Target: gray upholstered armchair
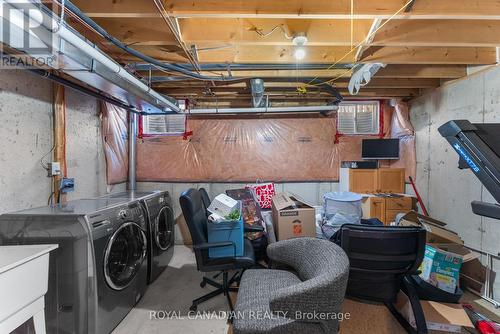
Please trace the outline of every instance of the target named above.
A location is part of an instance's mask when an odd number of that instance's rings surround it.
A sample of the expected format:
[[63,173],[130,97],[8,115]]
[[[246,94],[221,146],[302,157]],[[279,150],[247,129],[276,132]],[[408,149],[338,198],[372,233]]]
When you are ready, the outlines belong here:
[[252,269],[245,271],[241,280],[235,311],[235,316],[233,322],[233,334],[248,334],[267,333],[271,334],[298,333],[336,333],[339,325],[338,318],[346,288],[349,270],[349,261],[343,250],[335,244],[329,241],[312,238],[298,238],[279,242],[269,245],[267,253],[271,261],[279,267],[290,267],[291,271],[275,269],[263,270]]

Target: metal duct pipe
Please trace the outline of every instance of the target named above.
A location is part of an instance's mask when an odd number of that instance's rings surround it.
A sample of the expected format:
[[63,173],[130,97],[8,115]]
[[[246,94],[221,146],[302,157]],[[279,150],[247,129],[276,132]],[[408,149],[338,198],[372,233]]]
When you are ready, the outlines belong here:
[[139,113],[136,109],[119,101],[104,95],[100,94],[80,85],[56,75],[53,74],[45,70],[39,69],[26,69],[31,73],[35,74],[47,79],[65,86],[76,90],[82,93],[109,103],[125,109],[135,113]]
[[272,113],[295,112],[320,112],[324,114],[330,112],[338,110],[338,104],[331,105],[312,106],[292,107],[267,107],[255,108],[251,107],[245,108],[228,108],[192,109],[190,110],[190,114],[224,114],[247,113]]
[[128,141],[129,146],[128,165],[128,180],[127,189],[134,191],[136,190],[136,160],[137,138],[138,116],[136,113],[129,113],[129,127],[128,136],[129,134]]
[[[111,72],[137,88],[141,92],[151,97],[163,109],[167,108],[176,112],[180,112],[180,108],[170,100],[152,89],[127,71],[117,63],[94,46],[88,43],[78,35],[61,23],[54,19],[53,15],[48,13],[46,9],[38,3],[31,1],[32,10],[41,14],[40,16],[34,15],[30,15],[31,10],[26,10],[26,3],[22,3],[25,18],[33,21],[39,25],[44,27],[51,34],[41,34],[36,36],[43,42],[52,47],[60,53],[64,54],[64,50],[61,50],[61,44],[57,42],[60,38],[74,46],[81,51],[104,66]],[[18,20],[12,21],[4,15],[14,9],[19,9],[20,2],[1,0],[3,8],[2,18],[17,26],[22,30],[25,29],[23,20]]]
[[264,80],[255,78],[250,80],[250,85],[252,97],[252,103],[253,107],[257,108],[266,106],[264,96]]

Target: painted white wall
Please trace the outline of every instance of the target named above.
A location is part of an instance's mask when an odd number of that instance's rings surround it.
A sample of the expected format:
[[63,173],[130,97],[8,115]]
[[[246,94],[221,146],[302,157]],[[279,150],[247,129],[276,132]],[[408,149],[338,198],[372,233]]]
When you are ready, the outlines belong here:
[[[463,79],[447,83],[441,87],[410,102],[411,120],[416,132],[417,173],[416,180],[418,189],[432,217],[446,222],[449,228],[459,233],[467,245],[496,254],[500,253],[500,222],[472,214],[470,203],[474,200],[494,201],[489,193],[469,170],[458,170],[458,156],[448,143],[438,132],[438,127],[450,120],[457,119],[466,119],[472,122],[500,122],[500,68],[496,66],[485,70],[474,73]],[[495,285],[496,299],[500,299],[500,278]],[[494,270],[500,274],[500,260],[494,264]]]
[[[46,176],[46,172],[40,165],[40,158],[52,149],[52,103],[53,91],[51,82],[20,70],[1,70],[0,76],[0,214],[38,206],[46,205],[51,189],[51,179]],[[98,105],[96,99],[81,94],[70,89],[66,89],[67,111],[67,153],[68,177],[75,177],[75,192],[68,195],[68,199],[92,197],[106,193],[105,162],[103,151]],[[50,161],[51,153],[44,159]]]

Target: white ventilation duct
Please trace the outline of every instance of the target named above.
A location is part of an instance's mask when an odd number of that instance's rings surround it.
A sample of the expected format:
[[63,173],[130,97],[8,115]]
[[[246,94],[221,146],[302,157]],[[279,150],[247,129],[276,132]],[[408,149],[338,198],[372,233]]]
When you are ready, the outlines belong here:
[[361,87],[362,87],[368,84],[373,76],[377,73],[380,68],[386,67],[386,64],[380,63],[369,63],[365,64],[356,65],[353,69],[353,73],[349,82],[348,87],[349,93],[352,95],[357,95]]

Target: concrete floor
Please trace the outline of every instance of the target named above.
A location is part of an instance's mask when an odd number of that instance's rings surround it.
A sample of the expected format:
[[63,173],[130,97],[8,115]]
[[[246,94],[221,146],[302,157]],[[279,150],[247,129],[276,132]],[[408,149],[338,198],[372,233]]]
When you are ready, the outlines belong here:
[[[229,310],[226,300],[223,296],[216,297],[200,305],[195,316],[188,316],[189,307],[192,300],[207,293],[213,288],[209,287],[201,288],[199,284],[203,275],[197,271],[194,254],[190,248],[182,245],[176,245],[173,258],[168,267],[158,279],[150,286],[142,299],[113,332],[113,334],[167,334],[174,333],[193,334],[197,333],[226,334],[229,328],[226,322],[225,312]],[[404,334],[405,332],[385,307],[381,305],[357,302],[346,298],[343,307],[343,312],[351,315],[350,320],[342,322],[340,329],[340,334],[350,334],[366,332],[378,334]],[[498,310],[494,309],[490,304],[471,294],[467,293],[462,300],[469,302],[482,313],[498,321]]]
[[145,295],[138,304],[117,327],[112,334],[167,334],[182,333],[186,334],[197,333],[226,334],[228,330],[224,312],[229,310],[224,296],[219,296],[198,306],[197,317],[188,317],[188,312],[192,300],[207,293],[213,288],[209,287],[201,288],[199,284],[203,275],[197,271],[194,254],[189,247],[176,244],[173,257],[168,267],[157,280],[150,285]]

